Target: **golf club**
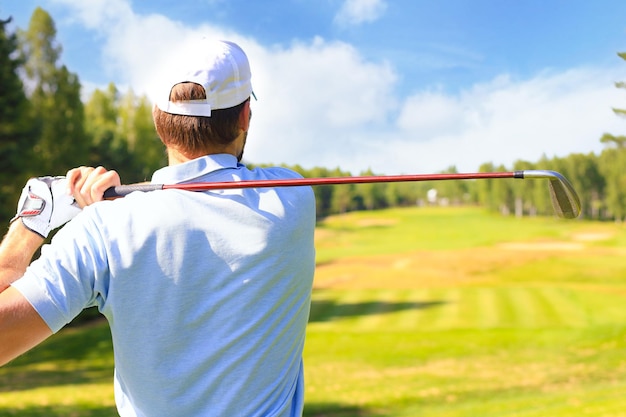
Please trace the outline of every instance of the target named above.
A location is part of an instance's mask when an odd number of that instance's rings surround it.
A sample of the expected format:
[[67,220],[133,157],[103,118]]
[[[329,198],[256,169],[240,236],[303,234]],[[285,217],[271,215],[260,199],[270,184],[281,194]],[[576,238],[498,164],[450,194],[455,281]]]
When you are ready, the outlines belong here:
[[524,171],[477,173],[458,173],[370,176],[310,178],[236,181],[228,182],[202,182],[182,184],[143,184],[123,185],[109,188],[104,195],[105,199],[112,199],[122,197],[135,191],[145,192],[158,190],[173,189],[192,191],[200,191],[224,189],[255,188],[295,186],[307,186],[349,184],[429,181],[508,178],[523,179],[549,179],[549,189],[554,210],[559,217],[570,219],[576,218],[580,215],[581,207],[579,197],[570,182],[558,172],[546,170],[522,170]]

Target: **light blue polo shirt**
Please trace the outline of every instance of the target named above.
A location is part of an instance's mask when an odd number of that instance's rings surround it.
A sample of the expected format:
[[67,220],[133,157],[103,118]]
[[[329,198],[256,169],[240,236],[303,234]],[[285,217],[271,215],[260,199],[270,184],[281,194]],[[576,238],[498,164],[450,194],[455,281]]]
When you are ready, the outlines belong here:
[[[315,205],[313,192],[308,186],[196,192],[173,190],[134,193],[122,199],[101,202],[88,207],[56,234],[52,242],[42,248],[42,256],[29,267],[24,277],[13,284],[32,304],[55,333],[88,306],[96,305],[110,323],[116,366],[114,381],[118,411],[122,417],[277,416],[300,416],[303,408],[303,380],[302,353],[309,310],[315,258],[314,247]],[[161,169],[154,174],[153,183],[166,183],[297,178],[298,174],[283,168],[247,169],[231,155],[220,154]]]

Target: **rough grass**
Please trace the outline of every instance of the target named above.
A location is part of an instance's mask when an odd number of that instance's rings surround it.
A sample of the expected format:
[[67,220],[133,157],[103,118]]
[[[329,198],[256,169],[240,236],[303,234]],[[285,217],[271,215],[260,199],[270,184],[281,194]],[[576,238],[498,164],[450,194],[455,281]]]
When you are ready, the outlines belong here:
[[[307,383],[305,415],[310,417],[445,416],[626,416],[626,264],[626,231],[621,225],[559,220],[551,218],[519,219],[487,214],[478,209],[433,209],[425,208],[356,213],[326,219],[317,230],[318,265],[305,353],[305,368]],[[104,322],[84,327],[64,330],[43,345],[0,370],[0,416],[113,416],[111,337]]]

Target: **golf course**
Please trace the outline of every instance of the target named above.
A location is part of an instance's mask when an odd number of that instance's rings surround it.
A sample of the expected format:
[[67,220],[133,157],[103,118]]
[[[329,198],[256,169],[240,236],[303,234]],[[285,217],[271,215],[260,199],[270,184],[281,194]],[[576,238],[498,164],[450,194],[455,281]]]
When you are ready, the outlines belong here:
[[[541,217],[502,216],[476,207],[410,207],[334,215],[319,222],[316,232],[317,266],[304,356],[306,380],[305,417],[513,416],[525,417],[626,416],[626,224]],[[37,348],[0,369],[0,416],[26,416],[102,417],[116,415],[112,388],[113,358],[110,336],[106,321],[94,320],[65,328]]]

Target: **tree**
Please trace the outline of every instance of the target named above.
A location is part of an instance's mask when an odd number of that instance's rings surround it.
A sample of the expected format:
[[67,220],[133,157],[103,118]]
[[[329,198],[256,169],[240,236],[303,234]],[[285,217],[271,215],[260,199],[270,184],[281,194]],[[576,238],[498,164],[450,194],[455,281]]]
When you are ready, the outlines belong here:
[[[476,197],[479,204],[488,208],[492,210],[497,210],[499,205],[495,198],[493,194],[494,179],[485,179],[479,181],[476,185]],[[491,163],[483,163],[479,168],[479,172],[487,173],[496,171],[496,167]]]
[[[537,185],[535,181],[516,181],[514,185],[512,183],[514,196],[515,212],[516,217],[520,217],[527,213],[531,215],[537,215],[537,209],[533,200],[534,190]],[[519,160],[514,162],[513,168],[515,171],[522,170],[530,170],[535,168],[534,164],[527,161]]]
[[38,174],[63,174],[66,170],[84,162],[86,158],[88,146],[83,126],[84,119],[83,106],[80,96],[81,85],[77,76],[69,71],[67,67],[58,63],[62,49],[56,40],[56,30],[54,22],[47,12],[38,7],[33,13],[27,31],[18,31],[21,54],[24,61],[27,90],[31,104],[31,113],[37,133],[37,141],[35,148],[38,161]]
[[599,219],[602,207],[602,203],[601,199],[604,194],[605,186],[605,180],[600,172],[599,161],[597,156],[593,154],[571,154],[564,159],[565,165],[565,171],[569,180],[574,188],[578,191],[584,215],[590,218]]
[[91,149],[89,161],[93,165],[102,165],[108,168],[117,170],[124,182],[131,183],[149,180],[153,172],[167,163],[164,147],[157,135],[152,119],[151,106],[146,96],[137,97],[132,89],[121,95],[116,86],[111,82],[105,90],[97,89],[93,92],[85,106],[86,117],[85,128],[91,139]]
[[31,120],[29,118],[29,103],[25,95],[22,83],[17,73],[22,63],[17,56],[17,38],[14,33],[8,34],[6,27],[11,20],[0,22],[0,214],[1,220],[4,224],[13,216],[21,188],[29,175],[29,162],[32,158],[32,149],[34,138]]
[[112,143],[117,142],[118,118],[117,104],[118,96],[118,91],[114,84],[110,83],[107,89],[103,91],[99,89],[94,90],[89,99],[85,105],[85,131],[90,136],[92,144],[98,146],[101,142]]
[[333,191],[331,196],[330,209],[331,213],[344,213],[350,211],[353,207],[353,203],[355,191],[354,192],[355,187],[354,184],[344,184],[342,185],[338,185],[333,187]]
[[[499,212],[503,215],[509,215],[514,208],[515,199],[513,191],[513,186],[511,181],[498,180],[494,180],[491,186],[491,190],[493,202],[497,204]],[[506,167],[502,165],[496,167],[494,172],[503,172],[508,171]]]
[[128,149],[131,153],[135,164],[133,171],[133,178],[128,180],[137,181],[144,181],[150,178],[151,174],[159,168],[165,165],[167,161],[164,146],[157,135],[152,118],[152,108],[150,102],[146,96],[137,97],[131,89],[121,99],[118,108],[118,113],[119,121],[118,125],[121,129],[118,133],[121,139],[126,141]]
[[[314,187],[313,190],[315,195],[316,205],[316,212],[318,217],[321,218],[325,217],[331,214],[332,201],[334,190],[336,186],[330,185],[321,185],[323,186]],[[315,167],[310,171],[309,176],[314,177],[329,177],[329,170],[325,168],[319,168]]]
[[416,205],[420,199],[424,199],[426,197],[420,192],[421,190],[419,183],[411,182],[393,182],[386,184],[385,190],[385,199],[388,206],[396,207],[399,206],[409,206]]
[[[614,145],[618,148],[626,148],[626,136],[622,135],[616,136],[609,133],[605,133],[600,139],[600,142],[605,144]],[[612,108],[613,112],[617,115],[622,117],[626,117],[626,109]],[[616,82],[615,84],[616,88],[626,89],[626,82]],[[617,54],[621,59],[626,60],[626,52],[622,52]]]
[[[359,183],[354,188],[355,197],[360,203],[362,208],[368,210],[372,210],[385,207],[385,183]],[[371,169],[364,171],[359,174],[361,176],[375,176]]]
[[604,178],[606,183],[605,192],[605,203],[610,216],[619,222],[623,221],[626,216],[626,172],[623,171],[626,164],[626,149],[616,149],[610,148],[603,151],[600,157],[600,171]]
[[54,174],[64,174],[68,169],[85,164],[89,143],[84,131],[84,107],[81,98],[81,85],[77,75],[70,72],[64,64],[55,72],[55,79],[56,89],[50,98],[48,105],[51,110],[44,120],[42,133],[37,144],[37,148],[45,152],[47,158],[42,166],[47,168],[47,173]]
[[[122,99],[116,86],[111,82],[105,90],[95,89],[85,106],[86,120],[85,125],[86,131],[90,138],[89,164],[95,166],[101,165],[107,168],[116,170],[125,183],[141,182],[149,179],[149,173],[144,173],[145,166],[141,166],[145,156],[138,151],[133,152],[132,148],[136,146],[137,128],[135,124],[135,115],[137,111],[134,101],[129,104],[127,98]],[[132,92],[128,93],[132,96]]]
[[[532,196],[533,204],[538,214],[544,215],[549,214],[553,214],[554,212],[549,191],[549,186],[543,179],[538,181],[532,181],[536,183],[533,189]],[[535,165],[537,169],[551,170],[557,170],[553,161],[549,160],[546,155],[542,155],[539,161]]]
[[[615,149],[607,149],[602,152],[600,159],[600,170],[606,182],[606,205],[608,210],[617,221],[622,221],[626,215],[626,175],[623,168],[626,164],[626,136],[615,136],[606,132],[599,140],[603,143],[610,145],[615,145]],[[613,108],[613,112],[619,116],[626,116],[626,109]],[[626,82],[616,82],[615,87],[626,89]],[[618,53],[619,58],[626,60],[626,52]]]
[[[437,196],[448,204],[454,205],[458,205],[464,202],[468,198],[469,194],[468,181],[464,180],[453,180],[447,181],[438,181],[434,187],[437,191]],[[443,174],[457,174],[458,172],[456,166],[450,166],[445,170],[440,172]]]

